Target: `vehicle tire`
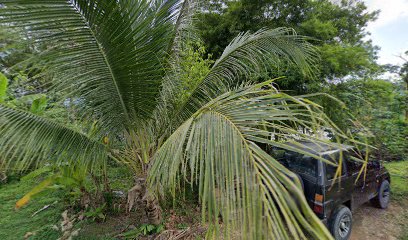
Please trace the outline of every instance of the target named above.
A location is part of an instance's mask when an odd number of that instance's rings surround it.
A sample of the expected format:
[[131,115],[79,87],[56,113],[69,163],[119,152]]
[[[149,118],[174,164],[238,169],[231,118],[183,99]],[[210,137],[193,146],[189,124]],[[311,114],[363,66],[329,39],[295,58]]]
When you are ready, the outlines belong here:
[[376,196],[372,199],[370,201],[374,206],[382,209],[386,209],[388,207],[390,199],[390,184],[388,180],[383,180],[379,188],[377,196]]
[[335,212],[332,216],[329,225],[329,229],[335,240],[347,240],[350,238],[352,227],[352,214],[349,208],[343,205],[341,205]]

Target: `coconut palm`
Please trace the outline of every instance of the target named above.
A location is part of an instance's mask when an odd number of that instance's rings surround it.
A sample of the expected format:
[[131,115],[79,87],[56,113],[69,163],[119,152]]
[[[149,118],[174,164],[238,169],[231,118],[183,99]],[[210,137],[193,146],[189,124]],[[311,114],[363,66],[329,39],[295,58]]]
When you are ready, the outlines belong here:
[[[85,123],[95,119],[97,127],[92,135],[31,113],[0,105],[0,153],[6,167],[24,169],[50,159],[59,162],[74,160],[92,170],[112,159],[116,159],[147,172],[149,189],[154,193],[171,193],[175,195],[183,183],[188,182],[198,189],[203,221],[210,223],[209,237],[222,232],[227,236],[236,235],[251,239],[283,239],[330,238],[330,234],[309,208],[299,188],[300,184],[295,175],[286,169],[260,147],[260,143],[300,152],[325,161],[317,156],[300,150],[287,142],[294,139],[337,145],[319,138],[323,131],[329,130],[339,138],[348,138],[326,116],[320,107],[305,96],[290,96],[273,88],[272,81],[252,85],[251,80],[268,71],[294,64],[305,74],[313,74],[313,64],[316,59],[314,48],[301,36],[289,29],[262,29],[257,32],[240,34],[227,46],[222,55],[194,88],[192,92],[180,102],[180,75],[183,70],[179,66],[186,40],[194,39],[191,23],[196,3],[190,0],[3,0],[0,9],[0,22],[6,26],[24,28],[29,38],[36,44],[44,46],[37,56],[22,63],[42,70],[38,77],[45,75],[52,77],[47,87],[61,96],[61,102],[73,98],[78,111],[79,119]],[[218,225],[222,215],[222,227]]]

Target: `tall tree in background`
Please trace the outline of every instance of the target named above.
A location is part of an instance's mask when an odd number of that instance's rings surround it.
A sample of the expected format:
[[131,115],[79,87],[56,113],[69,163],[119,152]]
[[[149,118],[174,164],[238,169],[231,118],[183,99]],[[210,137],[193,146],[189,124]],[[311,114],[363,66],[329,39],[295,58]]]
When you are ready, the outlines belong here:
[[399,74],[405,84],[405,92],[406,90],[405,101],[406,105],[405,106],[405,121],[408,123],[408,85],[408,51],[406,51],[405,54],[405,56],[401,56],[401,60],[402,59],[405,61],[400,69]]
[[[352,79],[336,84],[330,84],[325,91],[329,92],[333,96],[345,103],[348,108],[342,108],[333,101],[326,99],[323,104],[328,115],[342,128],[358,130],[363,127],[361,123],[368,127],[373,136],[369,139],[371,144],[377,148],[373,150],[374,156],[378,159],[386,161],[403,160],[408,154],[408,123],[405,119],[404,112],[407,106],[405,84],[400,79],[396,79],[392,82],[387,80],[366,78],[362,79]],[[355,119],[350,119],[349,112],[352,112]]]
[[318,49],[321,55],[321,60],[317,67],[318,72],[313,78],[303,76],[295,69],[282,66],[269,76],[274,76],[278,72],[287,78],[277,82],[282,89],[291,90],[296,93],[313,92],[320,89],[321,84],[328,81],[337,81],[342,78],[352,75],[359,76],[376,73],[379,69],[375,62],[377,48],[372,45],[370,41],[364,40],[368,33],[364,29],[368,23],[376,18],[378,12],[368,12],[366,6],[363,1],[341,1],[337,3],[327,0],[320,0],[316,1],[304,0],[209,0],[198,16],[198,28],[208,51],[217,57],[221,54],[222,50],[235,35],[242,31],[253,31],[265,27],[274,27],[281,26],[293,28],[299,34],[308,36],[314,39],[313,43]]

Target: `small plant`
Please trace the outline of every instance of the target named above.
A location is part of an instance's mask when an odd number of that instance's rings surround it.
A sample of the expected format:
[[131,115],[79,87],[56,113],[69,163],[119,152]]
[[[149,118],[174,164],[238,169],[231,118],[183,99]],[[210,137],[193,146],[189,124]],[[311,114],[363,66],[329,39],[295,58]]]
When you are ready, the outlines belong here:
[[159,233],[164,230],[164,226],[161,224],[157,225],[147,224],[142,224],[138,229],[144,236],[154,234]]
[[84,214],[85,216],[93,221],[98,221],[96,222],[105,221],[106,217],[106,216],[104,213],[106,206],[106,204],[103,204],[102,206],[95,208],[88,208],[86,212]]
[[178,225],[177,223],[177,228],[179,229],[183,229],[181,230],[186,229],[189,227],[187,223],[179,223]]
[[151,235],[160,233],[161,232],[164,230],[164,225],[162,224],[157,225],[147,224],[143,224],[136,228],[122,234],[121,237],[123,237],[126,239],[135,239],[142,235],[143,236]]

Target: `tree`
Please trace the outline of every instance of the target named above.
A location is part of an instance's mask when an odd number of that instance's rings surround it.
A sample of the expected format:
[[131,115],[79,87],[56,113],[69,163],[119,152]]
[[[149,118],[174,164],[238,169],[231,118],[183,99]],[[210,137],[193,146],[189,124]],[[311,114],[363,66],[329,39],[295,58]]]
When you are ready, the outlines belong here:
[[223,49],[236,34],[243,31],[255,31],[261,28],[289,27],[294,29],[297,33],[311,37],[313,43],[322,57],[316,66],[315,76],[311,77],[299,73],[298,69],[289,68],[284,64],[269,75],[272,77],[281,76],[287,77],[277,82],[282,89],[294,91],[292,94],[319,91],[322,85],[328,82],[336,81],[350,75],[358,76],[373,75],[380,70],[379,66],[375,63],[377,47],[372,46],[371,41],[364,40],[368,33],[364,30],[368,23],[376,18],[378,12],[368,12],[364,2],[356,0],[336,2],[327,0],[312,1],[294,0],[223,0],[215,1],[209,0],[198,16],[197,26],[200,34],[204,40],[207,50],[216,57],[220,56]]
[[[406,57],[402,56],[399,57],[405,61],[404,63],[400,69],[399,74],[404,82],[405,82],[405,88],[406,96],[408,92],[408,51],[406,51],[405,54]],[[405,106],[405,121],[408,122],[408,109],[407,105],[408,105],[407,103]],[[405,102],[408,102],[407,96],[405,97]]]
[[[384,79],[351,79],[341,83],[333,84],[328,87],[327,92],[343,102],[347,107],[339,111],[340,106],[331,101],[322,101],[327,113],[334,122],[342,129],[352,129],[357,130],[362,127],[361,123],[370,130],[373,136],[368,139],[371,145],[375,146],[374,155],[379,159],[387,161],[400,160],[404,158],[408,153],[408,141],[405,140],[408,133],[408,125],[404,118],[405,96],[403,82],[399,81],[391,82]],[[353,112],[353,118],[348,114]]]
[[[250,81],[278,62],[298,67],[306,74],[310,74],[316,54],[313,47],[302,37],[285,28],[265,29],[252,33],[241,33],[226,47],[223,53],[208,71],[198,78],[186,95],[181,78],[190,76],[180,62],[186,49],[185,42],[191,39],[189,24],[195,6],[192,1],[141,1],[127,0],[119,1],[57,0],[49,1],[27,0],[4,0],[0,9],[0,22],[5,25],[26,28],[29,36],[36,44],[46,43],[46,48],[26,62],[51,77],[47,85],[64,103],[68,98],[78,109],[78,116],[85,123],[91,119],[96,121],[95,131],[92,135],[39,115],[0,104],[0,155],[5,161],[5,166],[21,169],[40,164],[46,159],[62,162],[70,161],[76,164],[82,164],[94,172],[112,158],[125,162],[139,162],[148,177],[149,191],[170,192],[175,195],[182,181],[198,184],[203,220],[210,222],[218,234],[218,216],[222,214],[225,230],[239,230],[243,237],[255,239],[264,238],[304,238],[310,235],[321,240],[332,237],[306,203],[296,177],[260,148],[256,143],[265,143],[290,150],[302,151],[286,143],[291,138],[329,144],[335,147],[339,144],[318,138],[323,130],[331,130],[338,138],[349,139],[325,115],[320,106],[301,96],[293,97],[276,90],[269,81],[253,85]],[[323,161],[328,161],[310,153],[304,153]],[[300,199],[300,209],[296,204],[295,198]]]

